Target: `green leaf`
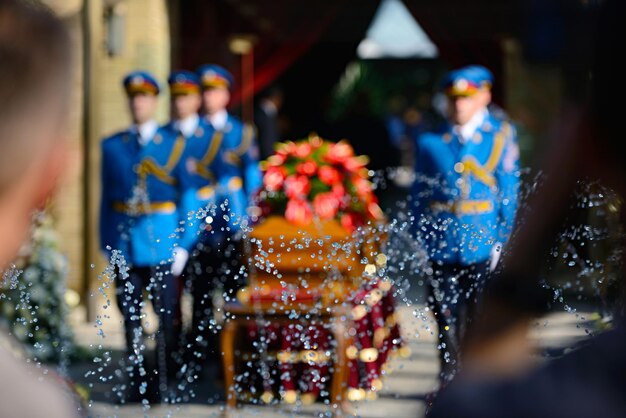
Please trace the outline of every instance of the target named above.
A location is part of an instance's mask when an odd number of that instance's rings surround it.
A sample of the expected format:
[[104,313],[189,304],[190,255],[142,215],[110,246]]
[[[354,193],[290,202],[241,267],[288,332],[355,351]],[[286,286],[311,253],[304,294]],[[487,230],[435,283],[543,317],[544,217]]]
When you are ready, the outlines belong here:
[[309,200],[313,200],[318,194],[327,192],[331,191],[331,187],[322,182],[319,178],[315,177],[311,179],[311,187],[310,191],[308,195]]

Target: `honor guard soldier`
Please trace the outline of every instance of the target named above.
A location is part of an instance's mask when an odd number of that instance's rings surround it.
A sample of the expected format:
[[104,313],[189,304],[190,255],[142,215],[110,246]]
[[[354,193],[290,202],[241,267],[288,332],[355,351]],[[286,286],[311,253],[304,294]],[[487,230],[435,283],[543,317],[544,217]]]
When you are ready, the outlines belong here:
[[[179,204],[182,193],[180,187],[181,169],[180,162],[185,146],[185,139],[160,128],[154,118],[160,88],[153,76],[145,72],[136,71],[124,78],[123,85],[127,95],[133,123],[131,127],[102,141],[102,194],[100,220],[101,247],[114,266],[117,301],[124,318],[129,381],[124,401],[133,402],[155,398],[168,402],[169,381],[177,372],[172,355],[178,347],[180,318],[176,275],[180,274],[186,262],[186,251],[179,251],[174,233],[185,219],[185,213]],[[149,294],[155,311],[159,316],[159,328],[156,336],[157,346],[157,370],[148,370],[145,358],[141,323],[144,289]]]
[[[238,224],[245,219],[247,208],[251,205],[254,196],[262,184],[262,178],[258,158],[259,151],[252,126],[244,123],[227,112],[226,108],[230,99],[230,90],[233,86],[233,77],[228,71],[218,65],[204,65],[199,68],[197,72],[201,82],[204,116],[208,124],[215,130],[214,143],[219,142],[223,160],[236,174],[230,179],[226,189],[227,194],[221,197],[217,216],[213,221],[212,228],[214,232],[212,243],[213,265],[210,273],[223,283],[226,299],[233,298],[236,290],[242,283],[241,265],[238,234],[227,224],[234,221]],[[241,196],[239,190],[243,190],[243,205],[232,201],[227,196],[237,195]]]
[[218,276],[222,259],[221,253],[226,231],[234,233],[238,230],[238,223],[235,215],[223,224],[224,231],[217,229],[218,207],[224,200],[228,200],[228,210],[238,214],[245,213],[246,199],[241,185],[241,176],[237,167],[226,162],[223,149],[223,133],[214,129],[206,120],[198,115],[201,105],[201,91],[200,80],[195,73],[187,71],[175,71],[170,75],[168,82],[170,89],[173,120],[164,128],[175,135],[183,135],[186,140],[186,148],[183,155],[184,177],[187,192],[183,198],[183,205],[187,211],[187,220],[180,245],[191,250],[191,257],[187,267],[188,276],[187,285],[193,297],[192,323],[185,356],[190,376],[197,376],[200,372],[208,350],[216,348],[208,344],[216,332],[213,320],[213,292],[216,287],[223,287]]
[[444,81],[444,90],[448,100],[448,120],[433,131],[422,134],[417,138],[415,167],[416,177],[411,193],[414,205],[415,227],[419,239],[424,245],[431,262],[432,275],[429,279],[429,303],[438,323],[442,386],[454,376],[458,366],[459,343],[487,275],[495,267],[500,249],[507,241],[513,226],[517,204],[517,191],[519,183],[518,149],[515,129],[510,123],[494,117],[487,108],[491,100],[492,75],[485,67],[472,66],[449,72]]

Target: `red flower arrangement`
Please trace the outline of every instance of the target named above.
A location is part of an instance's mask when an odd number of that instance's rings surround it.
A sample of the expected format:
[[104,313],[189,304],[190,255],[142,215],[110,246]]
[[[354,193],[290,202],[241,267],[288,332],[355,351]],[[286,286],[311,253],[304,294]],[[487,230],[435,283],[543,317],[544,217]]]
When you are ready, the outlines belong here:
[[265,215],[274,214],[281,214],[290,222],[297,225],[309,225],[315,217],[322,220],[338,219],[343,227],[351,231],[370,221],[382,220],[384,216],[373,190],[366,165],[370,160],[365,156],[355,156],[354,151],[350,144],[344,140],[335,143],[323,140],[315,135],[304,140],[281,143],[276,146],[276,153],[263,162],[263,187],[260,193],[260,205]]

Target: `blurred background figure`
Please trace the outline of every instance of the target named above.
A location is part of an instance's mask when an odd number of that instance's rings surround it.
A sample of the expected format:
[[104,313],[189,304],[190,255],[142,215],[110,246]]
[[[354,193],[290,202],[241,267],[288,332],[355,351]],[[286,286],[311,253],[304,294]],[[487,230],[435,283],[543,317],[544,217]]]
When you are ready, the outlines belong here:
[[509,123],[498,120],[488,112],[487,107],[491,100],[491,89],[493,78],[490,72],[482,67],[470,66],[449,72],[444,80],[443,88],[448,98],[448,121],[432,131],[417,136],[415,171],[416,176],[412,191],[415,219],[414,230],[424,244],[431,263],[427,275],[429,290],[428,303],[437,319],[441,370],[440,375],[442,387],[451,380],[459,366],[460,342],[467,325],[472,319],[475,305],[489,273],[497,265],[500,249],[510,235],[517,207],[518,171],[519,167],[515,129]]
[[[0,112],[0,229],[3,239],[0,248],[0,269],[5,280],[9,277],[5,274],[23,242],[27,239],[35,211],[43,207],[56,189],[59,178],[67,164],[66,130],[70,92],[71,58],[69,37],[61,22],[46,9],[22,1],[0,0],[0,101],[2,108]],[[64,392],[53,370],[39,370],[17,357],[14,338],[1,331],[0,336],[0,367],[2,371],[0,386],[0,415],[8,417],[79,417],[77,406],[69,394]]]
[[433,107],[433,98],[431,93],[421,91],[410,105],[403,109],[401,116],[404,130],[404,140],[398,144],[400,149],[401,161],[401,167],[410,167],[412,172],[415,160],[415,138],[426,132],[430,131],[443,122],[444,115],[438,115]]
[[272,86],[259,96],[259,100],[254,111],[254,121],[257,131],[257,135],[260,153],[260,160],[264,160],[274,153],[274,144],[281,140],[279,121],[279,113],[282,107],[284,100],[284,95],[282,89],[277,86]]
[[387,128],[391,144],[396,148],[402,148],[402,143],[408,139],[406,133],[407,130],[402,115],[403,112],[406,107],[406,100],[404,96],[398,93],[394,93],[387,101],[387,106],[385,120],[385,124]]
[[347,110],[345,115],[332,125],[327,136],[334,139],[348,139],[352,145],[356,155],[367,155],[370,160],[368,167],[373,170],[380,171],[383,175],[387,168],[397,166],[399,159],[398,150],[393,145],[384,120],[370,112],[370,106],[371,98],[366,89],[362,89],[356,93],[351,105]]
[[410,138],[414,139],[423,133],[430,131],[441,122],[442,117],[445,117],[446,113],[444,112],[438,116],[433,108],[433,96],[427,92],[420,92],[415,100],[413,105],[407,108],[404,113],[403,118],[405,121],[407,132]]
[[372,97],[365,87],[355,92],[350,104],[346,108],[344,113],[337,119],[329,122],[326,129],[320,128],[321,136],[337,141],[345,138],[353,147],[356,155],[364,155],[369,158],[368,169],[375,171],[374,181],[379,189],[377,195],[380,200],[380,204],[383,209],[387,209],[393,207],[399,196],[398,191],[386,182],[388,171],[399,164],[399,150],[392,141],[388,127],[382,116],[376,114],[371,111]]

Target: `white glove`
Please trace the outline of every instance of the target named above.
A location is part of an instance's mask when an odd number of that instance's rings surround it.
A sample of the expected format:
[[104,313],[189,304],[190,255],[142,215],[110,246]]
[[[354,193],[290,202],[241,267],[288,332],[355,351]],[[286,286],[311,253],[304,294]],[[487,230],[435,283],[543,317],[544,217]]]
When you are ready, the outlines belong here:
[[490,258],[489,271],[492,272],[494,271],[498,263],[501,256],[502,248],[502,244],[498,242],[496,242],[492,248],[490,254]]
[[187,263],[189,256],[188,251],[180,247],[174,248],[173,257],[173,262],[171,268],[172,275],[177,277],[181,275]]

